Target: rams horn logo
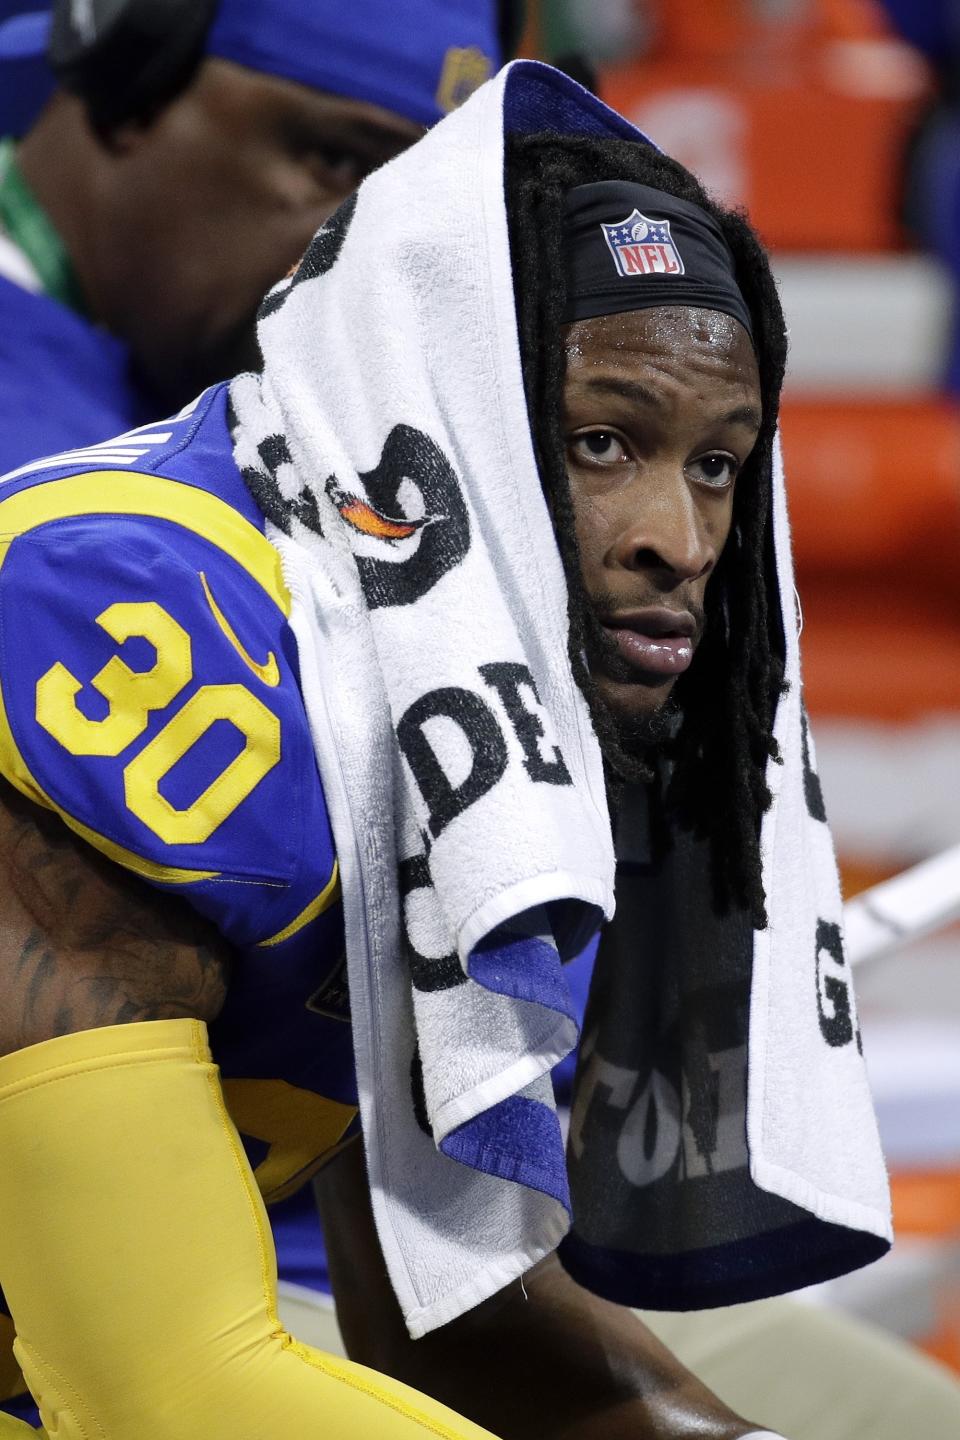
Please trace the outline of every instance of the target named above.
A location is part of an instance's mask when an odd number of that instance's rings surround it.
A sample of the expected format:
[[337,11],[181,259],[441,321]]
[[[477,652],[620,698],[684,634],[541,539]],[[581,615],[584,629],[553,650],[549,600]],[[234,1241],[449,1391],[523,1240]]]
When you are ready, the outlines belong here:
[[460,47],[453,46],[446,51],[436,94],[436,101],[439,109],[446,114],[462,105],[493,73],[493,64],[490,57],[476,46]]

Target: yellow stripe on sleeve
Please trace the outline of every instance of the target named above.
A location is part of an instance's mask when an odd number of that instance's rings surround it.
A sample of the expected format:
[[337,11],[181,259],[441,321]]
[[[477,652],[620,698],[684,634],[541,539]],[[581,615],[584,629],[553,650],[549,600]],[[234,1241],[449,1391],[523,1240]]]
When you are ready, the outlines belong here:
[[267,948],[278,945],[291,937],[324,912],[340,897],[341,891],[338,862],[336,860],[330,879],[324,888],[286,927],[276,934],[257,943],[259,948]]

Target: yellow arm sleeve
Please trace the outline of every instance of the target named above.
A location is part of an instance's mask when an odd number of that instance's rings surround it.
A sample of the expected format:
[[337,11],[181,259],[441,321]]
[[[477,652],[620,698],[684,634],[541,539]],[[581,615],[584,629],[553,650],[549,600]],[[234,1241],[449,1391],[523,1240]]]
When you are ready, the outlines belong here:
[[45,1431],[39,1431],[29,1425],[6,1414],[0,1413],[0,1440],[45,1440]]
[[17,1327],[16,1353],[48,1431],[66,1440],[219,1440],[296,1440],[322,1434],[325,1440],[428,1440],[491,1440],[489,1433],[419,1393],[363,1367],[310,1349],[285,1334],[276,1315],[274,1253],[262,1201],[224,1103],[201,1022],[170,1020],[104,1028],[63,1036],[0,1059],[0,1280]]

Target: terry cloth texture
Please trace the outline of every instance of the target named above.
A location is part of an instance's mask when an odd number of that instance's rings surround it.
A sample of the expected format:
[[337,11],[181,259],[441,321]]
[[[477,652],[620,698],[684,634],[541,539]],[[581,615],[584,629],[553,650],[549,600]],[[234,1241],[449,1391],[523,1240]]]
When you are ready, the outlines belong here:
[[[558,1242],[569,1226],[566,1172],[546,1072],[577,1038],[561,966],[612,908],[613,857],[598,747],[568,662],[565,583],[533,457],[518,351],[503,185],[504,130],[643,137],[618,116],[546,66],[516,63],[410,151],[374,174],[316,237],[297,272],[268,295],[259,322],[264,372],[232,382],[235,457],[265,514],[291,590],[303,685],[341,866],[358,1081],[376,1223],[391,1277],[412,1335],[426,1333],[497,1290]],[[827,1050],[823,1076],[803,1089],[812,1060],[807,1029],[794,1022],[798,991],[816,1008],[814,930],[841,913],[828,832],[804,809],[798,685],[777,720],[789,763],[770,777],[779,794],[765,833],[771,929],[759,935],[751,1026],[751,1142],[755,1184],[842,1213],[840,1221],[888,1235],[883,1171],[857,1049]],[[613,1231],[590,1231],[580,1259],[580,1277],[602,1293],[623,1230],[621,1209],[612,1206]],[[781,484],[778,473],[778,554],[793,605]],[[670,964],[650,936],[633,935],[640,963]],[[644,1024],[637,1023],[631,1067],[649,1067]],[[603,1140],[602,1111],[587,1107],[585,1141]],[[708,1206],[694,1243],[703,1251],[717,1242]],[[790,630],[788,664],[797,675],[795,628]],[[766,1254],[752,1269],[777,1267]]]

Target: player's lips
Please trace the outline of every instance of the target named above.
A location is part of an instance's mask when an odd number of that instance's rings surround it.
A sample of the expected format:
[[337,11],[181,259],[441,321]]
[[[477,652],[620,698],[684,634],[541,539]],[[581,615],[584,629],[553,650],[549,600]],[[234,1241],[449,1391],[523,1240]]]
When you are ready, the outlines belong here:
[[616,645],[620,657],[635,671],[667,678],[679,675],[689,667],[693,659],[697,626],[694,616],[688,610],[675,611],[667,607],[651,607],[645,609],[616,612],[605,617],[603,621],[604,628]]

